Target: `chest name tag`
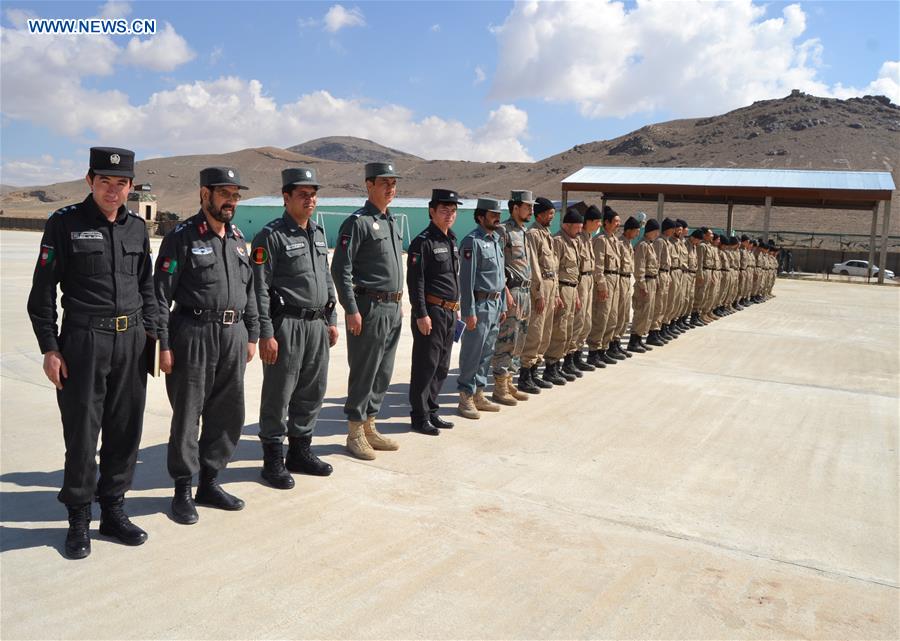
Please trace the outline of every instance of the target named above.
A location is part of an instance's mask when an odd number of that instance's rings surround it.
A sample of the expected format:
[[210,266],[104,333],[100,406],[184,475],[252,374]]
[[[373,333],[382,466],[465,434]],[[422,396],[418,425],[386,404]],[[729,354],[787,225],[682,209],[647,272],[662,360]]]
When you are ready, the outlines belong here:
[[71,232],[71,240],[103,240],[104,238],[103,234],[98,231],[85,231],[81,232]]
[[297,243],[294,243],[286,246],[284,250],[288,251],[296,249],[301,249],[305,247],[305,243],[301,242]]
[[326,246],[326,242],[324,241],[316,241],[315,244],[318,247],[324,247]]
[[193,255],[208,255],[213,253],[214,251],[212,247],[204,246],[194,247],[191,250]]
[[449,253],[449,249],[446,247],[437,247],[433,249],[433,253],[436,254]]

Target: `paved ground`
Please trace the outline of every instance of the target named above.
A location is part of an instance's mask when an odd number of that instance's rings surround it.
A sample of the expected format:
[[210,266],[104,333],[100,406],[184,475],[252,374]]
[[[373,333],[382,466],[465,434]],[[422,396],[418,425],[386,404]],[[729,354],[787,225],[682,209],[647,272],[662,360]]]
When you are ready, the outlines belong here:
[[[95,536],[92,556],[76,563],[63,558],[64,508],[55,501],[64,454],[57,408],[23,309],[39,239],[33,232],[1,233],[2,449],[0,456],[0,637],[5,638],[177,638],[216,639],[279,638],[816,638],[897,639],[900,632],[898,577],[898,404],[900,372],[900,292],[897,288],[780,280],[776,299],[697,330],[661,348],[476,422],[459,419],[456,428],[435,438],[408,433],[405,421],[411,337],[404,332],[383,430],[397,435],[402,448],[367,464],[345,456],[341,405],[347,374],[344,341],[333,351],[329,391],[314,448],[336,468],[330,479],[298,477],[295,490],[283,493],[260,484],[255,420],[262,374],[258,360],[248,367],[248,426],[223,481],[248,503],[244,512],[227,514],[203,508],[197,526],[179,526],[166,517],[171,485],[164,468],[169,412],[162,381],[151,380],[140,463],[126,507],[151,535],[147,545],[131,549]],[[450,383],[444,398],[449,409],[456,404]]]

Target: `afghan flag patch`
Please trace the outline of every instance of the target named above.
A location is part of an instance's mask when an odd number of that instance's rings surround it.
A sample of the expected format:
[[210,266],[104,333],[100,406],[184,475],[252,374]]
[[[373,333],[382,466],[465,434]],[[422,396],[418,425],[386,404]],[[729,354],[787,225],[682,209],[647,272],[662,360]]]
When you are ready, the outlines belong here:
[[258,265],[265,264],[268,260],[268,253],[264,247],[259,246],[254,249],[252,253],[252,258],[254,263]]
[[409,261],[411,265],[415,265],[417,264],[419,259],[419,255],[414,253],[410,253],[409,256]]
[[347,234],[343,234],[341,237],[341,245],[342,249],[347,250],[348,247],[351,239],[351,236]]
[[463,258],[466,260],[471,260],[472,256],[472,249],[468,248],[467,248],[463,250]]
[[162,260],[160,268],[163,272],[171,274],[175,273],[177,269],[178,261],[167,257]]
[[52,264],[55,257],[55,248],[51,246],[42,244],[40,254],[40,265],[43,267]]

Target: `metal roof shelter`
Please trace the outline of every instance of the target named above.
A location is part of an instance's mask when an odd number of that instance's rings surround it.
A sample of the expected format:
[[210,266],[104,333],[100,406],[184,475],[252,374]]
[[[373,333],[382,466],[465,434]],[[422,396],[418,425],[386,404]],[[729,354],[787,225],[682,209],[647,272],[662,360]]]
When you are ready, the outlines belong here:
[[[867,172],[779,169],[608,167],[587,166],[562,180],[562,205],[565,210],[570,192],[601,192],[604,205],[609,200],[642,201],[657,201],[657,217],[662,219],[665,202],[727,205],[727,230],[733,230],[733,208],[735,204],[765,206],[764,239],[768,239],[770,213],[773,206],[872,211],[869,264],[873,264],[878,211],[879,205],[884,202],[883,209],[880,262],[886,265],[886,257],[892,193],[896,186],[889,172]],[[879,270],[878,282],[883,284],[883,270]]]

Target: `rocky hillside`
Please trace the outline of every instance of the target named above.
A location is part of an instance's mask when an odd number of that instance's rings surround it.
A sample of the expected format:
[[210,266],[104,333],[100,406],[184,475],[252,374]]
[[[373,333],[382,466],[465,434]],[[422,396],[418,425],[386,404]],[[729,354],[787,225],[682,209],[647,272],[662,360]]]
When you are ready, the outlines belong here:
[[291,152],[324,160],[358,163],[398,161],[423,161],[420,157],[387,147],[366,139],[342,136],[333,136],[313,140],[286,148]]

